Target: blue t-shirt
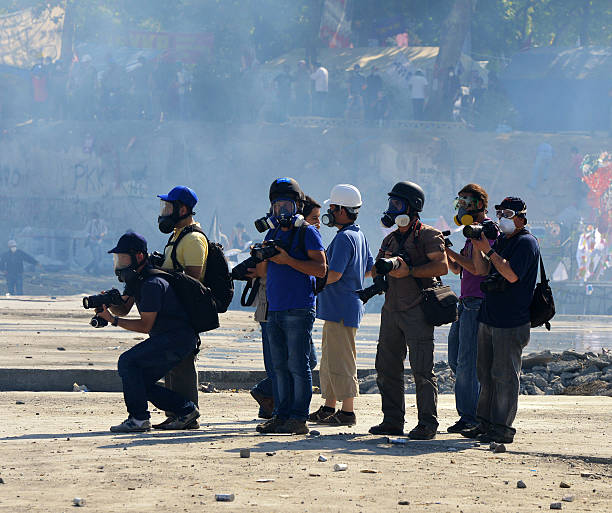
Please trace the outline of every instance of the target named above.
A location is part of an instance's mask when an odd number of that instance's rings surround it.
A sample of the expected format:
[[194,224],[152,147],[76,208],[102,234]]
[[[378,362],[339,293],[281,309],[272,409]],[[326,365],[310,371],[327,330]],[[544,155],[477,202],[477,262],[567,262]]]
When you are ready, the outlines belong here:
[[[491,326],[499,328],[511,328],[520,326],[530,322],[530,307],[537,278],[540,252],[537,240],[530,232],[524,230],[510,239],[501,234],[492,247],[497,253],[508,261],[512,269],[519,279],[514,283],[508,283],[507,289],[502,292],[494,292],[486,293],[480,310],[479,321]],[[490,270],[494,270],[493,263]]]
[[157,312],[157,316],[149,335],[151,336],[163,333],[193,331],[191,327],[187,313],[185,312],[172,288],[167,281],[160,277],[156,276],[150,276],[143,281],[140,291],[140,297],[135,301],[139,312]]
[[[301,309],[314,307],[315,301],[314,289],[315,285],[315,278],[294,269],[288,265],[280,265],[268,260],[266,286],[266,291],[269,311],[283,311],[291,309]],[[280,229],[268,231],[265,240],[275,239],[281,241],[285,247],[289,247],[289,255],[299,260],[308,260],[307,250],[323,251],[324,247],[318,230],[314,226],[308,225],[303,228],[304,247],[300,248],[300,237],[298,227],[286,232]]]
[[327,285],[319,294],[317,300],[317,318],[335,322],[343,321],[345,326],[358,328],[365,308],[355,291],[363,289],[365,273],[372,269],[374,261],[365,237],[357,225],[352,224],[342,229],[335,236],[327,250],[327,254],[329,270],[342,273],[342,277],[336,282]]

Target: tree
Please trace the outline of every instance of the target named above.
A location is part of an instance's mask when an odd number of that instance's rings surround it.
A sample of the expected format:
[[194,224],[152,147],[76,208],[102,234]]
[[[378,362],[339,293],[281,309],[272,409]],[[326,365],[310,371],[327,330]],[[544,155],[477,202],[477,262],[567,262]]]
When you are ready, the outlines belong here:
[[447,18],[441,28],[441,38],[439,50],[434,67],[433,83],[427,109],[428,117],[433,120],[448,119],[448,114],[452,108],[452,92],[449,96],[449,82],[450,78],[448,72],[449,68],[455,68],[460,58],[464,43],[469,32],[475,0],[456,0]]

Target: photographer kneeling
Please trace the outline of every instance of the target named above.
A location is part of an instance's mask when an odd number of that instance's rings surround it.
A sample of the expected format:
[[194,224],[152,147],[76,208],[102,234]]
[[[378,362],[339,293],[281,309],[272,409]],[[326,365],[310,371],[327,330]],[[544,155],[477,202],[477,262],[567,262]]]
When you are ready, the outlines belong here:
[[[115,248],[108,251],[113,255],[115,272],[120,282],[126,283],[122,305],[103,306],[96,316],[129,331],[148,334],[149,338],[126,351],[119,357],[118,370],[122,380],[124,397],[129,416],[123,423],[111,427],[111,432],[136,432],[149,431],[151,427],[147,401],[149,401],[162,411],[171,411],[176,413],[173,426],[167,428],[183,429],[200,416],[199,411],[193,402],[163,386],[157,385],[157,381],[195,350],[199,338],[190,324],[188,316],[168,282],[159,276],[147,276],[149,266],[146,240],[136,233],[128,232],[120,238]],[[140,313],[140,319],[126,319],[118,317],[127,315],[135,303]]]
[[530,339],[530,307],[537,278],[540,249],[537,240],[526,228],[526,205],[520,198],[508,197],[495,207],[502,233],[491,248],[484,234],[472,242],[475,249],[472,256],[477,275],[488,275],[480,286],[485,294],[479,316],[477,372],[481,388],[477,409],[478,426],[461,432],[466,438],[476,438],[483,442],[512,443],[516,430],[512,426],[517,410],[522,351]]

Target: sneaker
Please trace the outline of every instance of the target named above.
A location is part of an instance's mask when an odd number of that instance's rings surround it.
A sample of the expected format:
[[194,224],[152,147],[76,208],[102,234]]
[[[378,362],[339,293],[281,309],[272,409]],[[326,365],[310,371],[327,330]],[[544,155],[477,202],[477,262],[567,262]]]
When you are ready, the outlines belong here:
[[339,409],[338,411],[324,419],[318,422],[322,424],[341,426],[352,426],[356,424],[356,417],[354,413],[350,415],[345,412]]
[[475,427],[475,424],[469,423],[465,421],[461,420],[460,420],[451,426],[447,428],[447,432],[450,433],[459,433],[465,430]]
[[275,433],[287,433],[299,435],[309,433],[309,429],[306,424],[306,421],[302,421],[297,419],[287,419],[284,423],[277,427]]
[[281,419],[277,416],[273,416],[273,417],[265,422],[260,424],[256,426],[256,431],[264,434],[275,433],[277,428],[281,425],[285,423],[285,419]]
[[162,422],[157,424],[153,424],[152,427],[154,429],[167,429],[166,426],[176,420],[176,417],[166,417],[166,419]]
[[110,431],[118,433],[141,432],[151,431],[151,425],[149,420],[139,421],[130,417],[120,424],[116,425],[110,427]]
[[478,436],[477,440],[483,443],[488,443],[493,442],[506,444],[513,443],[513,436],[509,435],[502,435],[495,431],[489,431],[485,433]]
[[481,435],[485,434],[485,432],[479,425],[462,431],[459,433],[464,437],[474,439],[476,439]]
[[399,436],[403,435],[403,427],[397,426],[389,423],[384,420],[380,425],[373,426],[369,429],[369,433],[375,435],[394,435]]
[[407,436],[413,440],[430,440],[435,438],[437,431],[435,428],[419,424],[415,428],[410,431]]
[[191,427],[200,415],[199,409],[194,408],[191,412],[182,416],[166,419],[170,422],[165,421],[157,426],[161,426],[156,429],[170,430],[174,430],[195,429],[199,428],[199,424],[197,424],[197,427]]
[[254,390],[251,390],[250,393],[252,397],[256,400],[260,407],[258,417],[266,419],[271,419],[273,415],[274,407],[274,401],[272,397],[268,397]]
[[308,417],[308,422],[321,422],[335,413],[335,409],[330,407],[322,406],[319,409],[312,413]]

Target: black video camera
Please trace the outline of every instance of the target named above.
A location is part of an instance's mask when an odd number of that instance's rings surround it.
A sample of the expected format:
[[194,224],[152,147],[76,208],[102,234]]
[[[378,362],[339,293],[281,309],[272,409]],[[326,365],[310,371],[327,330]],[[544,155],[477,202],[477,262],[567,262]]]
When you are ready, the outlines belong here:
[[[119,290],[113,288],[110,290],[98,295],[83,297],[83,307],[86,309],[90,309],[95,308],[96,314],[103,311],[103,306],[123,305],[124,303],[123,299]],[[108,325],[108,321],[98,315],[94,315],[90,321],[90,325],[95,328],[101,328]]]
[[490,220],[486,220],[480,225],[476,224],[468,225],[463,228],[463,234],[466,238],[475,239],[480,239],[482,234],[484,233],[485,237],[490,240],[494,240],[498,238],[499,234],[499,230],[498,226],[494,221]]
[[276,241],[270,240],[255,244],[251,248],[251,256],[245,260],[237,264],[231,271],[231,276],[233,280],[246,281],[250,279],[247,275],[249,268],[253,268],[258,264],[269,258],[279,254],[279,250],[276,248],[281,245]]

